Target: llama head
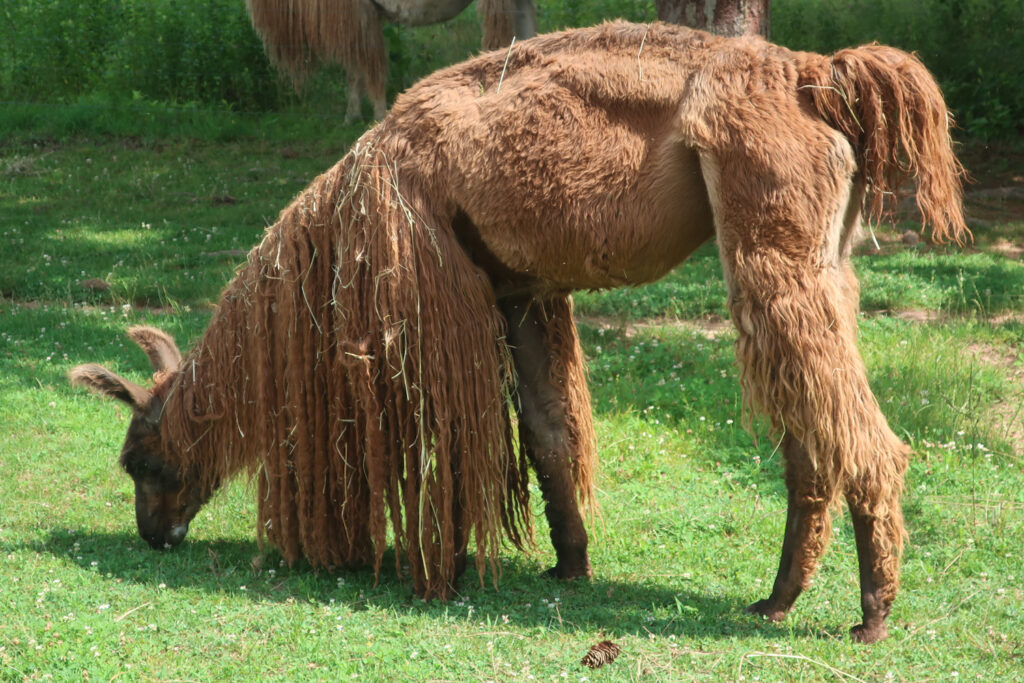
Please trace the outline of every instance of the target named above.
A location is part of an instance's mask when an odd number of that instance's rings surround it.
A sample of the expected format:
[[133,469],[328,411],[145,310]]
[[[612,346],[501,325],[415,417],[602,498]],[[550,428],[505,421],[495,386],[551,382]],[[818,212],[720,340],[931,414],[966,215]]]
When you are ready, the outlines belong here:
[[161,435],[160,423],[163,409],[163,402],[156,388],[170,380],[181,361],[181,354],[172,338],[164,332],[150,327],[139,326],[128,329],[128,334],[147,354],[155,371],[153,389],[144,388],[99,365],[91,364],[77,366],[68,374],[72,384],[85,386],[100,394],[117,399],[131,406],[133,414],[120,457],[120,465],[134,480],[136,517],[140,536],[157,550],[178,545],[184,538],[191,520],[213,492],[204,490],[194,472],[183,471],[173,454],[168,453]]

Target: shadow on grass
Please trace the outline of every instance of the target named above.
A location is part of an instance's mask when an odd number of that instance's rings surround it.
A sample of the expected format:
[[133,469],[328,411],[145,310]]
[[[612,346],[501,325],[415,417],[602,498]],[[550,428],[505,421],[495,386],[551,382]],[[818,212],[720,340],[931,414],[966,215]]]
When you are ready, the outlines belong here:
[[855,262],[862,281],[862,310],[929,309],[956,314],[985,316],[1004,311],[1020,309],[1024,289],[1024,270],[1017,261],[993,253],[925,252],[904,251],[889,255],[857,258]]
[[319,572],[300,561],[290,568],[280,563],[276,550],[263,555],[255,542],[223,539],[187,541],[172,551],[153,551],[138,537],[98,532],[70,533],[64,529],[52,529],[41,542],[1,548],[6,553],[22,550],[53,555],[112,581],[134,583],[148,590],[196,590],[213,595],[244,595],[255,602],[304,602],[322,604],[339,603],[354,611],[380,611],[442,619],[461,616],[479,622],[554,629],[568,632],[597,630],[616,637],[627,635],[675,635],[692,639],[810,637],[822,634],[799,624],[799,615],[789,624],[770,624],[743,612],[747,597],[708,595],[661,578],[641,577],[635,581],[611,580],[598,576],[590,581],[561,581],[544,576],[540,563],[533,557],[522,555],[504,559],[497,588],[488,572],[481,586],[470,555],[468,572],[460,579],[459,594],[446,602],[421,600],[413,594],[410,579],[396,577],[393,550],[385,554],[378,583],[369,567]]

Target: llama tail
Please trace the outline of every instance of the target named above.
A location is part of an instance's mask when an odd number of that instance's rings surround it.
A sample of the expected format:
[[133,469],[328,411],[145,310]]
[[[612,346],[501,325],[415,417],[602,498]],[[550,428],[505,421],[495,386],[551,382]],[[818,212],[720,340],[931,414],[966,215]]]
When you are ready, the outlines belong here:
[[965,173],[953,150],[949,129],[951,120],[938,84],[916,56],[894,48],[873,44],[839,51],[831,57],[801,66],[800,87],[808,92],[818,112],[834,127],[847,137],[855,149],[858,165],[871,191],[869,219],[874,221],[882,217],[886,196],[897,194],[904,181],[913,179],[917,181],[916,201],[924,222],[932,226],[932,238],[937,242],[953,241],[960,245],[972,237],[962,214],[962,179]]

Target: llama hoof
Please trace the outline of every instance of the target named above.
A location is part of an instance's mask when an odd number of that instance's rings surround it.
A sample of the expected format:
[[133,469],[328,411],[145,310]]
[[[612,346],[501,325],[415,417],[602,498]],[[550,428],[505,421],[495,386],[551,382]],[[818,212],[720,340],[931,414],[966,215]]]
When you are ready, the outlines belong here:
[[591,579],[593,575],[591,568],[588,563],[581,568],[572,569],[558,565],[552,567],[544,572],[544,576],[564,580],[571,580],[579,578]]
[[856,626],[850,629],[850,634],[853,641],[866,644],[870,644],[885,639],[888,635],[887,626],[883,623],[875,626],[869,626],[862,624]]
[[744,612],[761,616],[767,620],[773,622],[778,622],[784,619],[788,611],[787,609],[780,608],[773,602],[769,599],[762,599],[746,607]]

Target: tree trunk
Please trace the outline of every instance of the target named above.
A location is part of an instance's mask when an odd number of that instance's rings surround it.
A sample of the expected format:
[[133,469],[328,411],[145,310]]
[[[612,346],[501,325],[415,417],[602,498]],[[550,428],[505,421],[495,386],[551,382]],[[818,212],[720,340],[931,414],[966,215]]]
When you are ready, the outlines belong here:
[[756,35],[768,38],[770,13],[769,8],[770,0],[654,0],[659,20],[680,24],[725,36],[735,36],[747,34]]

